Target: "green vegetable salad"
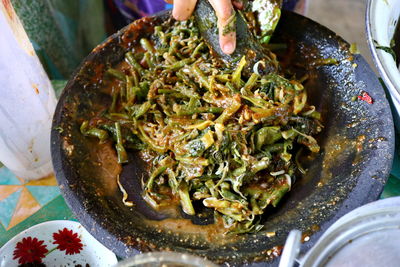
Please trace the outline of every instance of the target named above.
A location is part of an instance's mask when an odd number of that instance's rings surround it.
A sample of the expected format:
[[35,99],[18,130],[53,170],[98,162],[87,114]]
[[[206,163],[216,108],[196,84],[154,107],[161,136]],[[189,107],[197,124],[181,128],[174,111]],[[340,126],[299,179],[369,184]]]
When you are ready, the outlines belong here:
[[169,22],[155,27],[151,39],[140,39],[140,45],[125,54],[125,62],[106,71],[105,80],[113,84],[112,103],[102,115],[102,119],[92,122],[84,121],[80,129],[84,135],[97,138],[102,142],[112,142],[121,165],[128,162],[127,150],[139,150],[142,157],[149,165],[149,173],[143,180],[143,197],[152,208],[158,209],[176,202],[187,215],[196,215],[197,203],[213,210],[228,232],[233,233],[255,232],[261,229],[260,218],[268,206],[276,207],[284,195],[291,189],[296,177],[305,171],[297,162],[296,153],[302,149],[318,154],[320,148],[314,136],[321,131],[320,114],[307,101],[307,93],[301,82],[277,73],[272,73],[262,76],[255,72],[246,77],[243,72],[247,58],[239,58],[235,67],[231,68],[212,56],[193,21],[182,22]]

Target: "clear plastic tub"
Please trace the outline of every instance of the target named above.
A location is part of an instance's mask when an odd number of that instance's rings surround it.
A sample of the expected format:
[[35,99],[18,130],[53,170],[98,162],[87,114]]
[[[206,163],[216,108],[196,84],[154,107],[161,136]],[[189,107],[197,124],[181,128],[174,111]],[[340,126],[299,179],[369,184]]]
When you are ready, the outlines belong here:
[[117,264],[115,267],[218,267],[214,263],[199,257],[187,254],[182,253],[170,252],[153,252],[149,253],[140,254],[131,258],[125,260]]
[[50,155],[50,132],[51,122],[56,103],[54,92],[50,82],[22,26],[9,1],[1,1],[0,6],[0,30],[1,34],[0,51],[0,94],[1,98],[0,105],[0,161],[18,176],[27,180],[40,178],[49,175],[52,171],[52,167]]

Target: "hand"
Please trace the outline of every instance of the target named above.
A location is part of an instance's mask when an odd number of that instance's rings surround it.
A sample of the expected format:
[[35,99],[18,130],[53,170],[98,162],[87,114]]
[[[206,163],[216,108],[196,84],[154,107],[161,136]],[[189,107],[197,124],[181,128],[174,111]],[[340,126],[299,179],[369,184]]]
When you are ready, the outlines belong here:
[[[237,1],[233,1],[233,5],[231,0],[208,0],[216,12],[218,19],[219,36],[219,40],[222,51],[226,54],[231,54],[235,51],[236,45],[236,38],[235,25],[229,25],[235,22],[234,21],[235,12],[232,5],[240,9],[242,6],[241,2]],[[168,2],[174,4],[172,15],[177,20],[185,20],[189,18],[193,12],[196,5],[197,0],[165,0]],[[227,31],[223,29],[225,29],[230,29]]]

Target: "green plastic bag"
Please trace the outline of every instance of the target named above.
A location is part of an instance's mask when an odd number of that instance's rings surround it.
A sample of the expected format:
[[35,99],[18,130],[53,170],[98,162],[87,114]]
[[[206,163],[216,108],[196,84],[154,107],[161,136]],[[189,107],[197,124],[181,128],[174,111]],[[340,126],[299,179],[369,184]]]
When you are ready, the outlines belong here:
[[68,79],[74,70],[88,53],[98,44],[104,40],[106,36],[105,30],[103,1],[99,0],[39,0],[10,0],[27,33],[50,79]]

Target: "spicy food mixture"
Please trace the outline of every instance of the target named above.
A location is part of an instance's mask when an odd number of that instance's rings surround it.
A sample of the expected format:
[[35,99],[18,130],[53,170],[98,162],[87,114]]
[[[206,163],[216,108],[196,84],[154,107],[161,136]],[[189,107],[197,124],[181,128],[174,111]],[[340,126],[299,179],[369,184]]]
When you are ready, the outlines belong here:
[[230,67],[212,56],[209,49],[199,33],[193,20],[184,22],[167,22],[155,27],[151,38],[140,40],[140,44],[126,53],[124,62],[114,68],[108,69],[105,76],[106,83],[112,84],[112,104],[98,117],[82,123],[81,131],[84,135],[97,138],[102,142],[113,142],[120,165],[128,162],[127,150],[139,150],[142,159],[148,163],[149,174],[142,178],[143,197],[152,208],[157,209],[176,202],[187,215],[196,215],[195,202],[214,210],[215,215],[229,233],[242,233],[259,231],[262,227],[260,218],[267,206],[276,207],[284,195],[289,191],[297,176],[305,171],[298,162],[299,151],[304,148],[313,153],[319,152],[320,148],[314,136],[321,131],[320,113],[311,105],[307,104],[307,92],[301,82],[293,76],[288,77],[281,73],[259,74],[256,67],[251,75],[244,75],[243,71],[247,58],[239,58],[235,67]]

